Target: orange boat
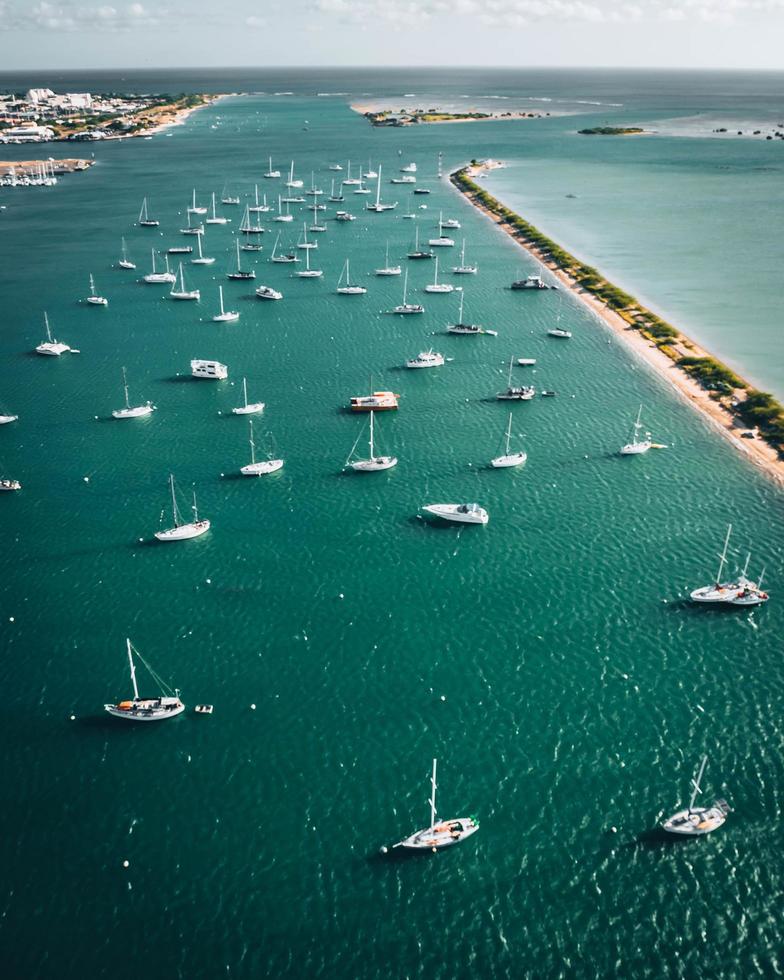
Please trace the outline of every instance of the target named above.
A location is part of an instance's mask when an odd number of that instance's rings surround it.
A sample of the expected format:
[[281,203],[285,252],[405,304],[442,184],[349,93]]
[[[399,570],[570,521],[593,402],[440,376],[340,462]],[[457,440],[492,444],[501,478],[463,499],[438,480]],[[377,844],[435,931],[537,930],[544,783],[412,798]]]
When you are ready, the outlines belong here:
[[351,411],[358,412],[366,412],[396,410],[398,406],[399,395],[389,391],[379,391],[367,396],[358,396],[352,397],[350,405]]

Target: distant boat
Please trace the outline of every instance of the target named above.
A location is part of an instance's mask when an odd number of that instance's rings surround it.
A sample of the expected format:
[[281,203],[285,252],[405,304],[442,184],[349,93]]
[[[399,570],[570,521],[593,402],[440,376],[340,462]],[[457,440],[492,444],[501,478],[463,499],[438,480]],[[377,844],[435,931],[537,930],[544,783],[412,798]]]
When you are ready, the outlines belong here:
[[535,387],[531,386],[512,386],[511,381],[513,362],[513,358],[510,357],[507,387],[505,391],[496,393],[496,400],[528,401],[534,398],[536,393]]
[[452,268],[452,273],[461,275],[468,274],[476,274],[478,270],[478,266],[475,264],[466,264],[465,259],[465,249],[466,243],[465,238],[462,241],[459,265]]
[[331,203],[339,203],[344,201],[344,197],[342,192],[336,195],[334,190],[335,184],[334,178],[331,184],[331,188],[330,195],[328,199]]
[[181,301],[199,301],[201,292],[197,289],[188,290],[185,285],[183,265],[180,262],[178,273],[171,287],[169,295],[171,299]]
[[281,174],[279,170],[273,168],[272,162],[272,158],[270,155],[268,170],[263,175],[264,178],[269,179],[273,179],[280,178]]
[[155,532],[156,539],[167,542],[190,539],[203,535],[210,529],[210,521],[206,519],[199,519],[195,492],[194,490],[192,508],[193,520],[189,522],[183,521],[177,502],[174,479],[172,474],[169,480],[171,493],[172,513],[174,526],[168,529]]
[[103,306],[108,306],[108,299],[97,294],[93,276],[91,273],[89,279],[90,295],[86,297],[85,302],[92,305]]
[[537,362],[536,358],[518,358],[517,361],[518,365],[523,366],[534,366]]
[[344,210],[338,210],[335,214],[335,220],[343,222],[352,222],[356,220],[356,217],[351,213]]
[[299,259],[294,252],[279,254],[278,255],[277,248],[280,238],[280,233],[277,234],[270,258],[271,263],[286,264],[298,263]]
[[269,300],[283,300],[283,293],[269,286],[262,285],[255,290],[255,294],[258,299]]
[[[240,233],[246,235],[251,235],[262,234],[265,230],[263,226],[259,223],[257,218],[255,224],[250,217],[250,210],[247,204],[245,210],[239,229]],[[292,220],[290,216],[285,220]]]
[[240,317],[240,313],[236,311],[226,311],[224,307],[223,293],[222,286],[219,285],[219,296],[220,312],[212,317],[213,322],[236,322]]
[[748,556],[742,573],[737,581],[722,582],[722,574],[727,560],[727,556],[733,524],[729,524],[723,549],[719,557],[720,561],[716,578],[713,584],[693,590],[690,594],[691,601],[703,604],[717,604],[749,607],[759,605],[768,601],[769,595],[761,590],[762,575],[758,583],[752,582],[746,577],[749,560]]
[[144,417],[150,416],[156,407],[149,401],[141,405],[131,407],[129,399],[129,392],[125,367],[122,368],[123,385],[125,397],[125,404],[123,408],[112,411],[112,417],[116,419],[126,419]]
[[363,295],[367,293],[367,289],[359,285],[352,285],[350,281],[350,269],[349,260],[347,257],[336,289],[336,293],[342,295]]
[[180,229],[181,234],[188,235],[202,235],[204,232],[204,228],[202,224],[193,225],[191,222],[191,213],[188,209],[187,216],[187,226]]
[[240,243],[238,238],[235,243],[236,245],[236,249],[237,267],[235,271],[227,273],[227,278],[231,280],[250,280],[255,279],[256,273],[252,270],[242,270],[240,258]]
[[407,285],[408,271],[406,270],[404,277],[403,296],[402,303],[393,308],[392,313],[400,315],[424,314],[425,310],[424,306],[420,304],[410,303],[407,302]]
[[560,320],[561,314],[558,310],[556,326],[547,331],[548,336],[560,339],[571,339],[572,335],[571,331],[561,327],[560,324]]
[[0,481],[0,491],[14,491],[21,490],[22,486],[20,481],[16,479],[6,478],[2,478]]
[[329,171],[338,172],[343,172],[343,167],[339,164],[331,164],[327,167]]
[[510,411],[508,423],[505,435],[505,448],[503,454],[491,460],[491,466],[494,468],[507,468],[519,466],[526,462],[527,458],[527,454],[523,451],[519,451],[515,453],[510,453],[510,442],[512,422],[512,414]]
[[188,207],[188,213],[193,214],[199,215],[203,215],[207,213],[207,208],[202,206],[198,206],[196,202],[196,192],[194,187],[192,194],[192,201],[191,206]]
[[297,270],[294,273],[295,276],[302,278],[321,278],[323,275],[323,270],[310,268],[310,250],[305,251],[306,263],[305,269]]
[[488,329],[478,324],[468,323],[463,321],[465,291],[461,290],[457,322],[447,325],[447,333],[461,335],[484,335],[497,336],[497,331]]
[[292,159],[290,167],[289,177],[284,186],[291,188],[299,188],[303,187],[303,181],[300,179],[294,179],[294,162]]
[[50,328],[47,314],[45,311],[44,320],[47,340],[38,345],[35,350],[39,355],[59,356],[72,350],[68,345],[53,339]]
[[407,258],[411,260],[422,260],[431,259],[434,257],[434,253],[430,250],[426,251],[420,249],[419,244],[419,230],[417,226],[415,234],[415,245],[413,251],[407,253]]
[[279,470],[283,467],[284,463],[283,459],[273,459],[269,458],[261,461],[256,461],[255,450],[255,444],[253,436],[253,424],[252,419],[249,419],[249,437],[251,452],[251,463],[241,467],[240,473],[245,476],[258,476],[270,474]]
[[289,222],[293,221],[293,216],[289,212],[287,203],[285,212],[284,214],[282,197],[279,194],[278,201],[278,213],[271,219],[276,222]]
[[417,172],[417,166],[415,162],[411,162],[406,165],[400,168],[400,172],[406,174],[412,174]]
[[407,360],[405,366],[409,369],[423,369],[440,367],[444,365],[445,361],[443,354],[435,352],[431,349],[427,351],[421,352],[414,358]]
[[390,265],[389,260],[389,242],[387,241],[386,245],[385,262],[383,267],[375,269],[375,275],[380,276],[399,276],[401,273],[401,265]]
[[717,799],[711,806],[695,808],[696,797],[701,793],[701,782],[708,758],[704,755],[697,776],[690,781],[693,789],[688,808],[677,812],[666,820],[662,825],[663,829],[670,833],[691,836],[700,836],[711,832],[724,824],[727,815],[730,811],[730,807],[724,799]]
[[192,359],[190,363],[191,373],[194,378],[201,378],[211,380],[226,380],[228,376],[228,369],[226,365],[213,360],[199,359]]
[[228,206],[235,206],[240,204],[240,197],[231,195],[228,192],[225,184],[221,196],[221,204]]
[[130,270],[136,269],[136,264],[131,261],[128,257],[127,249],[125,239],[121,238],[121,257],[117,264],[119,268]]
[[351,163],[350,159],[347,163],[347,176],[342,181],[342,186],[356,186],[361,182],[356,178],[351,178]]
[[366,396],[353,396],[350,400],[350,409],[354,412],[369,412],[397,410],[399,395],[389,391],[378,391]]
[[191,264],[204,265],[209,265],[214,264],[216,258],[212,257],[203,256],[202,245],[202,239],[200,235],[197,239],[197,256],[191,259]]
[[441,294],[453,292],[455,288],[451,283],[439,283],[438,278],[438,269],[439,265],[437,256],[436,255],[434,269],[434,282],[426,285],[425,284],[424,291],[428,293],[437,293]]
[[166,254],[171,255],[188,254],[192,254],[193,250],[193,247],[188,245],[182,245],[178,246],[172,246],[166,249]]
[[18,415],[6,414],[0,414],[0,425],[9,424],[14,422],[18,420]]
[[443,235],[439,235],[438,237],[429,239],[428,244],[432,247],[452,247],[455,243],[453,239]]
[[481,524],[486,525],[489,521],[489,516],[486,510],[475,503],[467,503],[465,504],[437,504],[425,505],[422,509],[431,515],[447,521],[459,523]]
[[297,244],[297,248],[300,250],[318,249],[318,242],[310,242],[307,237],[307,223],[303,221],[303,232]]
[[264,194],[263,203],[259,203],[259,198],[258,185],[254,185],[254,205],[249,206],[249,211],[253,213],[266,213],[270,211],[270,207],[267,205],[266,194]]
[[387,203],[382,203],[380,199],[381,183],[381,165],[379,165],[379,170],[377,176],[376,198],[375,203],[366,205],[366,210],[379,213],[395,209],[397,206],[397,202]]
[[147,198],[144,197],[137,224],[142,227],[157,227],[161,224],[158,220],[150,218],[148,212]]
[[266,404],[262,402],[254,403],[248,403],[246,378],[243,376],[242,388],[243,386],[243,404],[232,409],[232,414],[241,415],[257,414],[263,412]]
[[374,438],[375,412],[371,410],[369,422],[369,457],[365,459],[351,460],[357,444],[353,447],[347,463],[355,472],[376,472],[390,469],[397,465],[398,460],[395,456],[376,455]]
[[216,197],[214,192],[212,192],[212,199],[211,216],[206,219],[205,223],[213,225],[226,225],[231,220],[223,216],[218,216],[216,212]]
[[514,281],[510,287],[513,290],[542,290],[557,289],[557,285],[549,285],[543,281],[541,277],[537,275],[530,275],[523,279]]
[[639,438],[640,429],[642,428],[641,419],[642,404],[639,409],[637,417],[634,424],[633,432],[631,441],[620,449],[620,455],[639,455],[648,452],[652,446],[650,437],[650,433],[646,433],[644,440]]
[[[180,699],[179,690],[171,690],[142,658],[132,645],[130,639],[126,640],[133,695],[132,699],[121,701],[116,704],[105,704],[104,708],[109,714],[126,720],[147,722],[163,720],[181,714],[186,708]],[[148,671],[161,690],[161,694],[154,698],[140,698],[138,690],[134,658],[138,659]]]
[[[475,833],[479,828],[478,822],[470,817],[466,817],[437,821],[436,816],[436,782],[437,760],[433,759],[431,783],[430,810],[430,826],[418,831],[394,845],[395,848],[400,847],[406,850],[423,851],[436,851],[455,844],[466,839]],[[386,851],[386,847],[381,850]]]
[[152,268],[150,273],[143,276],[143,282],[150,284],[157,284],[174,283],[176,280],[176,275],[170,271],[168,261],[168,256],[164,256],[165,260],[166,272],[158,272],[156,269],[155,255],[156,255],[154,248],[151,252]]

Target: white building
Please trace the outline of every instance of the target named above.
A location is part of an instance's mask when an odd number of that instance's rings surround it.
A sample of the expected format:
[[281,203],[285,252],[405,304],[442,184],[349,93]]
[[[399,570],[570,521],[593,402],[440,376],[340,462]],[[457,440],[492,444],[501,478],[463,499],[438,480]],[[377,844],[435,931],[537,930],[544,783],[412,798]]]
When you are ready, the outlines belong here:
[[26,101],[36,104],[49,101],[50,99],[54,98],[54,92],[49,89],[32,89],[27,92],[25,97]]

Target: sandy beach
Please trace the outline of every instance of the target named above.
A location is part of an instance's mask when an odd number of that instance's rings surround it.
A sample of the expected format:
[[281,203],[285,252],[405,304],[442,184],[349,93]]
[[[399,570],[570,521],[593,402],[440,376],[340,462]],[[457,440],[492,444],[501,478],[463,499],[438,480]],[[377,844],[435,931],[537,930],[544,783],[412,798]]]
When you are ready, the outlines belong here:
[[[681,397],[701,413],[714,429],[731,442],[750,462],[780,485],[784,486],[784,464],[776,450],[759,436],[753,439],[743,438],[740,433],[748,429],[720,403],[710,398],[709,392],[688,375],[650,340],[628,324],[619,314],[584,289],[581,285],[535,247],[521,240],[515,229],[504,223],[471,194],[463,191],[451,181],[456,190],[558,279],[561,286],[570,290],[614,334],[621,338],[638,357],[672,385]],[[465,174],[473,179],[504,165],[499,161],[487,160],[476,166],[468,166]],[[698,357],[712,357],[711,353],[681,333],[681,338],[691,346],[683,353]]]

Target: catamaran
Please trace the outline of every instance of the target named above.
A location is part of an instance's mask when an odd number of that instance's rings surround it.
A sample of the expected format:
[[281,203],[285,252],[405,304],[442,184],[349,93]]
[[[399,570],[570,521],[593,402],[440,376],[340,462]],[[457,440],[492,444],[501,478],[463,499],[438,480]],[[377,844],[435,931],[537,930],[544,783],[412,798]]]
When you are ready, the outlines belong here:
[[237,311],[226,311],[224,307],[223,293],[222,286],[219,285],[219,298],[220,312],[212,317],[213,322],[236,322],[240,317],[240,313]]
[[232,409],[232,413],[236,415],[244,415],[257,414],[263,412],[266,404],[262,402],[254,403],[248,403],[246,378],[243,377],[242,385],[243,389],[243,404]]
[[407,850],[424,851],[429,851],[433,852],[455,844],[469,837],[479,829],[479,824],[474,818],[466,817],[437,821],[436,800],[436,785],[437,760],[433,759],[431,782],[430,811],[430,825],[426,828],[418,831],[394,845],[394,848],[401,847]]
[[414,358],[408,360],[404,363],[407,369],[422,369],[439,367],[444,365],[445,361],[443,354],[435,352],[431,349],[427,351],[421,352]]
[[189,214],[203,215],[207,213],[207,207],[198,206],[196,202],[196,191],[194,187],[192,194],[192,201],[191,205],[187,209]]
[[275,179],[280,178],[281,174],[279,170],[273,168],[272,162],[272,158],[270,155],[268,170],[263,175],[264,178],[269,179]]
[[[170,485],[174,527],[155,532],[155,538],[161,541],[168,542],[194,538],[204,534],[210,529],[210,521],[206,519],[199,519],[198,514],[195,489],[193,495],[193,502],[192,506],[193,520],[189,522],[184,522],[179,510],[176,497],[174,478],[171,474],[169,479]],[[161,515],[162,519],[164,511]]]
[[202,246],[202,238],[200,235],[197,239],[197,256],[191,259],[191,264],[204,265],[209,265],[214,264],[216,258],[203,255]]
[[642,405],[641,404],[634,425],[632,437],[631,441],[620,449],[619,455],[639,455],[648,452],[652,446],[652,444],[649,431],[645,433],[645,438],[641,440],[639,434],[642,427],[641,418]]
[[419,260],[432,259],[435,253],[431,250],[425,251],[420,249],[419,244],[419,229],[417,226],[415,234],[415,246],[413,251],[407,253],[407,258],[413,260]]
[[691,782],[693,789],[688,808],[679,811],[663,822],[662,828],[669,833],[691,836],[698,836],[707,834],[723,825],[731,808],[724,799],[717,799],[711,806],[695,808],[696,797],[703,791],[700,785],[708,758],[704,755],[697,775]]
[[383,267],[375,269],[375,275],[380,276],[399,276],[401,273],[401,266],[397,265],[391,266],[389,262],[389,242],[387,241],[386,245],[385,262]]
[[283,467],[284,463],[283,459],[273,459],[269,458],[258,462],[255,455],[255,444],[253,436],[253,424],[252,419],[249,419],[249,438],[251,450],[251,463],[241,467],[240,473],[245,476],[258,476],[270,474],[279,470]]
[[362,295],[367,293],[367,289],[360,285],[352,285],[350,282],[350,274],[349,259],[347,258],[340,276],[337,288],[336,293],[342,295]]
[[434,270],[434,282],[426,285],[425,284],[424,291],[428,293],[437,293],[441,294],[454,292],[455,288],[452,284],[446,283],[439,283],[438,278],[438,258],[436,255]]
[[176,275],[170,271],[168,261],[168,256],[164,256],[165,260],[166,272],[160,272],[156,271],[156,267],[155,258],[156,254],[155,249],[151,249],[152,271],[143,277],[144,282],[150,284],[157,284],[174,283],[176,280]]
[[319,278],[323,276],[323,270],[310,268],[310,250],[305,251],[306,263],[305,269],[299,270],[295,270],[294,275],[303,278]]
[[108,306],[108,299],[97,294],[93,276],[91,273],[89,276],[90,295],[85,298],[85,302],[92,305],[103,306]]
[[236,241],[236,249],[237,267],[235,271],[227,273],[227,278],[231,280],[250,280],[255,279],[256,274],[254,270],[242,270],[240,258],[240,247],[239,238]]
[[[116,704],[105,704],[104,708],[111,715],[128,720],[150,722],[173,717],[184,712],[185,706],[180,699],[178,688],[172,691],[143,659],[139,653],[132,645],[130,639],[126,639],[127,649],[133,693],[133,699],[120,701]],[[141,662],[161,689],[161,694],[154,698],[140,698],[136,676],[135,658]]]
[[51,356],[59,356],[66,352],[73,350],[66,344],[53,339],[51,332],[47,314],[45,311],[44,320],[47,340],[38,345],[35,349],[37,354]]
[[507,400],[522,401],[534,399],[536,392],[535,386],[512,386],[511,381],[512,371],[514,360],[510,357],[508,378],[506,391],[496,393],[496,400]]
[[280,233],[277,234],[270,258],[270,262],[281,264],[289,264],[299,262],[299,259],[294,252],[290,252],[281,254],[277,254],[277,248],[280,238]]
[[182,263],[179,263],[178,275],[175,276],[175,280],[172,284],[169,295],[171,299],[181,301],[197,301],[201,298],[199,289],[188,290],[185,285],[184,278],[184,272]]
[[425,505],[422,509],[426,512],[447,521],[461,523],[479,524],[486,525],[489,521],[489,515],[487,511],[475,503],[466,503],[464,504],[437,504]]
[[407,269],[404,277],[403,298],[402,303],[394,307],[391,312],[394,314],[404,315],[421,314],[425,312],[424,305],[413,303],[407,303],[407,284],[408,274]]
[[366,396],[352,396],[350,400],[350,408],[352,412],[369,412],[397,410],[399,395],[390,391],[378,391]]
[[121,240],[121,257],[117,263],[119,268],[130,270],[136,269],[136,264],[131,261],[128,257],[127,249],[124,237]]
[[523,451],[519,451],[515,453],[510,453],[510,442],[512,422],[512,414],[510,411],[508,423],[505,435],[505,448],[503,454],[491,460],[491,466],[494,468],[507,468],[519,466],[526,462],[527,458],[527,454]]
[[226,225],[231,220],[223,216],[218,216],[216,212],[216,195],[212,191],[211,216],[205,220],[205,224],[216,225]]
[[129,392],[126,373],[126,368],[122,367],[123,386],[125,397],[125,404],[123,408],[112,411],[112,417],[116,419],[124,419],[146,417],[152,414],[156,407],[149,401],[141,405],[131,407],[129,399]]
[[147,198],[144,197],[137,224],[142,227],[157,227],[161,224],[158,220],[150,218],[148,212]]
[[375,412],[371,410],[369,422],[369,458],[351,461],[361,434],[357,439],[347,461],[346,465],[351,467],[355,472],[376,472],[390,469],[397,465],[398,460],[395,456],[376,455],[374,438]]
[[478,270],[478,266],[475,264],[466,264],[465,259],[465,249],[466,243],[465,238],[462,241],[459,265],[452,268],[452,273],[461,275],[466,274],[476,274]]

